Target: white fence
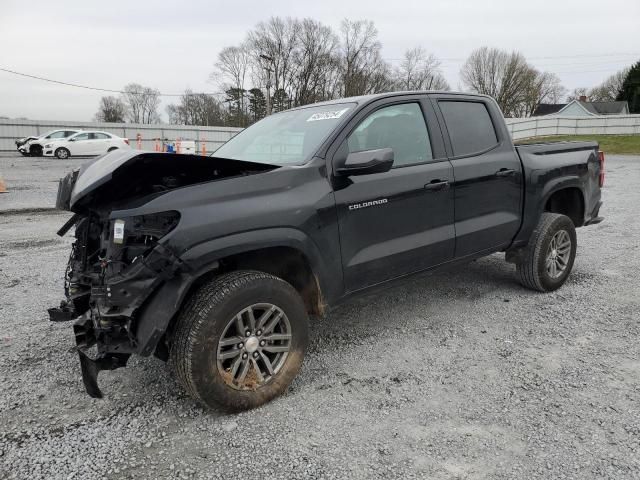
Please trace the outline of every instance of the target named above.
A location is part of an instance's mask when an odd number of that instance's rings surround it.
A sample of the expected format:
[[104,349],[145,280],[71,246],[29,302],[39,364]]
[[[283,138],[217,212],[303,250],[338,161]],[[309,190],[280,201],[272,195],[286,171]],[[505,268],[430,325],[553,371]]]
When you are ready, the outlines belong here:
[[166,139],[173,141],[179,138],[186,140],[196,140],[197,146],[199,151],[204,141],[207,151],[213,151],[235,135],[242,128],[194,126],[168,125],[155,125],[115,123],[78,122],[0,119],[0,151],[16,151],[15,139],[33,135],[39,135],[51,130],[70,128],[75,129],[105,131],[129,139],[132,147],[136,148],[136,138],[139,133],[142,138],[142,149],[154,151],[156,139]]
[[576,117],[550,116],[523,118],[507,118],[506,122],[509,130],[514,140],[532,137],[556,135],[594,135],[598,134],[619,135],[627,135],[640,134],[640,115],[609,115],[605,116]]
[[[167,139],[173,141],[178,138],[196,141],[197,149],[201,150],[202,142],[205,142],[207,151],[213,151],[235,135],[242,128],[168,125],[154,125],[113,123],[47,121],[0,119],[0,151],[15,151],[15,139],[31,135],[39,135],[51,130],[69,128],[107,131],[130,140],[131,145],[135,148],[137,135],[140,134],[142,138],[142,149],[154,150],[156,139]],[[573,117],[548,116],[525,118],[506,118],[507,126],[514,140],[532,137],[558,135],[617,134],[621,135],[640,134],[640,115],[612,115],[610,116]]]

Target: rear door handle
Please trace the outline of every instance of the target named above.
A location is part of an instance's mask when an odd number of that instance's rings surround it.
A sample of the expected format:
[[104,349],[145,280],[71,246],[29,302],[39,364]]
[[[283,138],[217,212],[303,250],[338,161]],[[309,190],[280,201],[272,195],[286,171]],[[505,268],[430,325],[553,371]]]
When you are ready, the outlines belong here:
[[425,189],[435,191],[443,189],[448,187],[450,185],[449,184],[448,180],[443,180],[437,179],[432,181],[424,186]]
[[515,174],[515,170],[513,169],[502,168],[495,174],[496,176],[501,177],[511,176]]

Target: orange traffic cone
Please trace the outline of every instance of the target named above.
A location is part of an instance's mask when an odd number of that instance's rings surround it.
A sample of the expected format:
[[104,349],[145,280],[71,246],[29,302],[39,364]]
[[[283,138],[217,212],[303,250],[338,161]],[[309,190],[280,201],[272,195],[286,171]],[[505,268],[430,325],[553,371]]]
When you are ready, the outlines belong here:
[[7,193],[6,185],[2,177],[0,177],[0,193]]

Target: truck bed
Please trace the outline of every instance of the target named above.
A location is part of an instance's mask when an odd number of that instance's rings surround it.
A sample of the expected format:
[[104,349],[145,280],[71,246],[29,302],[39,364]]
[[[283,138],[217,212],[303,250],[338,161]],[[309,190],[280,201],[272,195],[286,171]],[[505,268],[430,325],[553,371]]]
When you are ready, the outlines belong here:
[[594,141],[560,141],[558,142],[545,142],[515,145],[516,149],[520,155],[524,154],[545,155],[577,151],[593,150],[598,151],[599,147],[598,143]]

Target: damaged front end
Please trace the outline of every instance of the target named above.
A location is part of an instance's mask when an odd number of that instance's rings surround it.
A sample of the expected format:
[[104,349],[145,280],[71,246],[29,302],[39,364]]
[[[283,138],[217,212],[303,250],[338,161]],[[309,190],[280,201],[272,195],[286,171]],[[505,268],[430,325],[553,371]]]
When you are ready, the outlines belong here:
[[[140,347],[136,339],[134,321],[138,310],[159,285],[186,267],[173,252],[158,242],[176,227],[180,217],[177,211],[169,211],[155,214],[113,219],[109,218],[108,213],[91,212],[86,215],[74,215],[76,240],[73,244],[65,276],[65,300],[60,308],[49,310],[51,320],[77,319],[73,326],[86,390],[93,398],[102,396],[97,384],[98,371],[124,367],[131,353],[139,353]],[[92,360],[86,352],[97,345],[97,356]]]
[[[202,184],[223,179],[249,175],[277,168],[270,165],[216,158],[129,151],[115,151],[97,159],[60,180],[56,205],[58,209],[72,211],[73,215],[57,233],[62,236],[75,226],[75,237],[65,274],[65,299],[58,308],[48,309],[51,321],[75,320],[74,331],[86,390],[93,397],[102,397],[97,381],[98,372],[125,366],[131,354],[151,355],[167,359],[166,329],[184,297],[189,282],[193,280],[191,269],[180,259],[180,254],[189,248],[192,237],[181,232],[181,241],[175,241],[176,229],[181,221],[181,214],[172,202],[160,201],[160,197],[173,190],[192,186],[202,193]],[[190,199],[189,192],[183,189],[178,199]]]

